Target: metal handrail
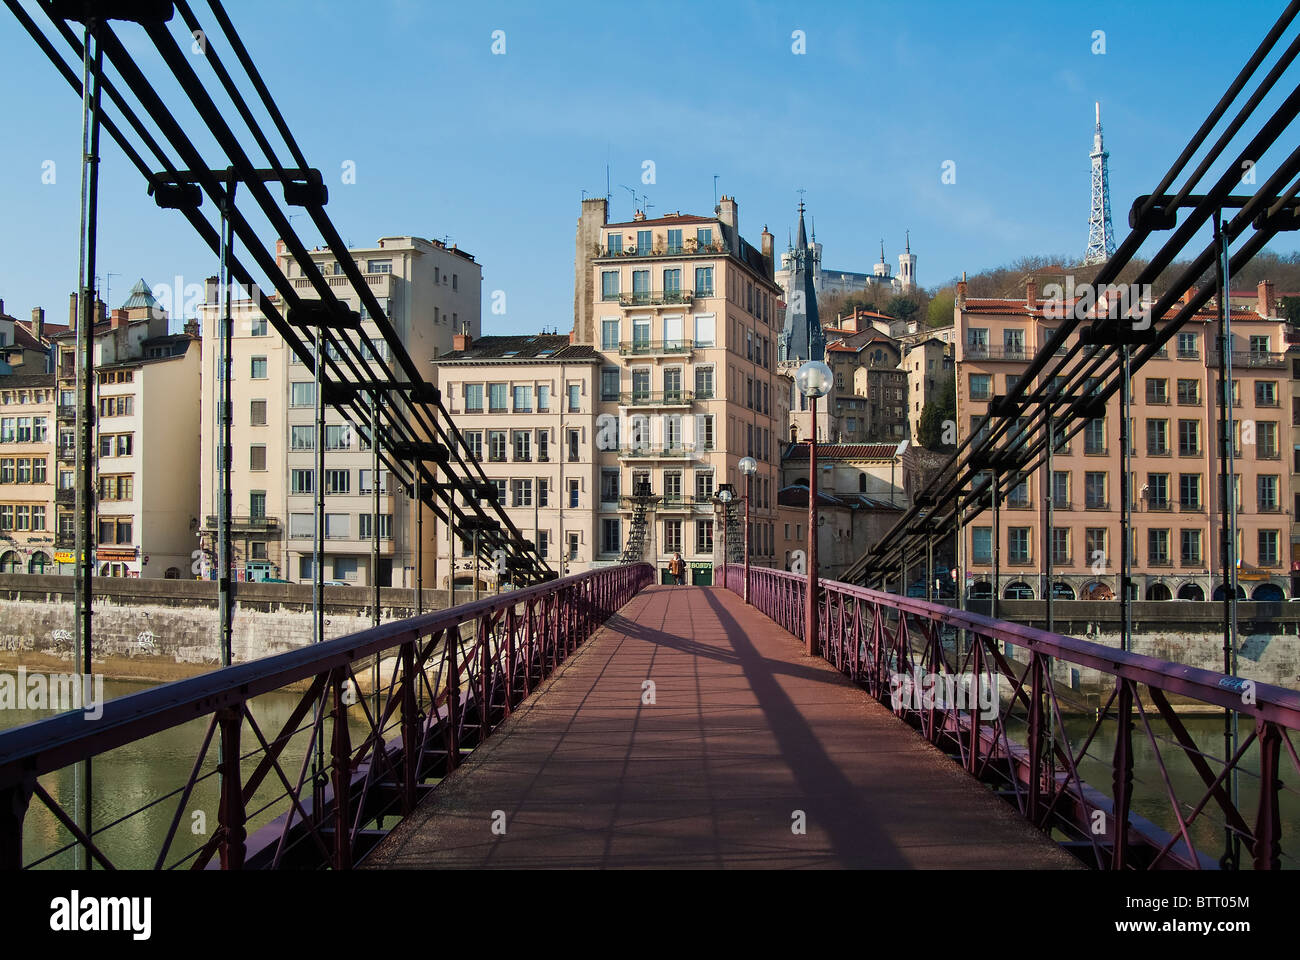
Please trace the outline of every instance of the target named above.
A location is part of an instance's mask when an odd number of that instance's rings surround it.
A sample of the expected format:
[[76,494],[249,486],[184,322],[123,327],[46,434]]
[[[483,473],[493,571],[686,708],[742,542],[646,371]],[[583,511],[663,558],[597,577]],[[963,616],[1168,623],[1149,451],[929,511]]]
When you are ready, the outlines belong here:
[[[112,866],[98,829],[87,838],[58,801],[38,786],[36,778],[206,716],[210,730],[188,780],[169,795],[182,794],[178,818],[194,785],[214,772],[204,768],[213,729],[221,729],[220,763],[227,773],[217,830],[194,840],[200,846],[178,860],[202,869],[218,858],[222,867],[350,866],[373,845],[377,831],[361,829],[381,816],[389,829],[397,817],[409,813],[428,781],[441,778],[461,761],[461,749],[481,742],[538,683],[641,589],[654,581],[649,563],[608,567],[380,626],[107,701],[92,724],[77,710],[0,732],[0,869],[23,867],[23,821],[32,802],[44,803],[100,865]],[[279,798],[279,815],[244,839],[247,809],[258,784],[277,771],[280,752],[315,706],[311,743],[321,743],[326,764],[315,780],[301,778]],[[300,692],[297,708],[277,738],[254,727],[249,701],[270,691]],[[350,695],[357,679],[376,657],[393,658],[393,673],[385,688],[358,704]],[[264,743],[252,775],[228,774],[241,769],[240,735]],[[360,713],[367,734],[355,748],[347,732]],[[177,833],[175,823],[154,864],[164,867]],[[117,824],[154,806],[153,800],[113,820]],[[349,723],[334,723],[350,709]]]
[[[1281,869],[1283,758],[1300,774],[1295,735],[1300,731],[1300,692],[1139,654],[935,603],[830,580],[817,580],[816,652],[978,776],[998,783],[1024,816],[1041,829],[1066,833],[1070,847],[1099,868],[1213,868],[1217,861],[1197,848],[1190,827],[1210,804],[1251,853],[1255,869]],[[1168,777],[1161,751],[1184,755],[1206,787],[1195,806],[1169,792],[1168,830],[1133,813],[1135,739],[1152,748],[1167,786]],[[1114,679],[1115,691],[1096,714],[1092,732],[1079,747],[1063,735],[1064,717],[1051,667],[1058,660]],[[989,718],[973,705],[916,703],[903,680],[924,670],[930,677],[955,679],[963,670],[975,677],[1009,683],[1012,695]],[[807,577],[764,568],[750,569],[749,602],[798,638],[804,634]],[[1168,700],[1172,695],[1238,714],[1253,730],[1231,758],[1200,750]],[[1084,782],[1078,771],[1098,730],[1108,719],[1116,723],[1117,742],[1108,789]],[[1238,803],[1223,787],[1230,772],[1254,776],[1260,797]],[[744,596],[744,572],[731,567],[725,586]],[[1154,734],[1149,724],[1152,715],[1167,725],[1172,736]],[[945,633],[955,630],[956,650],[945,648]],[[1258,773],[1242,769],[1248,756],[1258,761]]]

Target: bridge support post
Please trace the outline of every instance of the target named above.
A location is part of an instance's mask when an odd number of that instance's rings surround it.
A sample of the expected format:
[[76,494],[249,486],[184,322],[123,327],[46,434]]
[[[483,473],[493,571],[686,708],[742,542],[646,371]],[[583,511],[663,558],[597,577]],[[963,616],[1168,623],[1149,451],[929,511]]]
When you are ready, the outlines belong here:
[[347,714],[348,704],[344,694],[348,679],[347,668],[339,668],[334,673],[331,684],[332,689],[333,711],[331,762],[334,798],[334,870],[345,870],[351,868],[350,821],[350,805],[349,801],[351,774],[350,734]]
[[447,627],[444,634],[447,651],[445,657],[447,673],[447,696],[448,712],[447,721],[448,729],[446,741],[447,757],[447,771],[449,772],[457,767],[460,761],[459,744],[459,734],[461,711],[458,655],[459,639],[459,626]]
[[243,801],[240,758],[240,737],[243,715],[243,706],[225,708],[218,713],[218,722],[221,736],[220,793],[218,820],[221,833],[219,848],[220,861],[223,870],[242,870],[245,857],[246,815]]
[[401,660],[402,678],[400,692],[402,717],[401,728],[403,743],[403,764],[402,805],[403,815],[407,815],[414,809],[416,787],[422,742],[421,727],[417,714],[415,676],[415,648],[419,639],[417,634],[402,645],[400,656]]
[[1117,735],[1112,774],[1113,792],[1113,842],[1111,868],[1118,871],[1128,867],[1127,842],[1132,793],[1133,767],[1132,740],[1133,726],[1133,689],[1130,681],[1118,677],[1119,688],[1117,699]]
[[1043,680],[1044,668],[1042,655],[1036,651],[1031,653],[1030,676],[1030,698],[1028,724],[1029,767],[1028,800],[1026,813],[1032,824],[1038,825],[1042,806],[1043,766]]
[[1281,730],[1276,724],[1262,720],[1257,722],[1257,734],[1260,746],[1260,795],[1252,851],[1255,870],[1277,870],[1281,868],[1280,857],[1280,844],[1282,824],[1280,797],[1282,784],[1280,778],[1280,750],[1282,738]]
[[22,854],[23,824],[33,790],[35,779],[31,778],[0,791],[0,870],[15,871],[22,869]]

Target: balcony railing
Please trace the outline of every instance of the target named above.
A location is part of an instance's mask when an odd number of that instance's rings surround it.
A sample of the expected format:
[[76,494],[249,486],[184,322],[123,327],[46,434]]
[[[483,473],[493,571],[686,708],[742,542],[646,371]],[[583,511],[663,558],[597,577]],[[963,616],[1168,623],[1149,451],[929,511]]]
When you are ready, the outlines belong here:
[[[231,531],[240,532],[266,532],[279,531],[281,524],[280,518],[263,515],[231,515]],[[218,523],[218,517],[210,515],[205,518],[204,530],[209,531],[216,530]]]
[[647,341],[636,340],[620,342],[618,347],[619,355],[626,356],[680,355],[689,354],[696,346],[693,340]]
[[675,289],[658,291],[638,291],[621,293],[618,300],[622,306],[634,306],[676,304],[690,304],[694,298],[694,290]]
[[1021,361],[1031,359],[1032,354],[1025,346],[993,346],[982,344],[966,344],[964,352],[965,359],[979,359]]
[[627,459],[684,459],[710,452],[715,448],[696,445],[689,445],[676,444],[672,445],[650,446],[627,446],[619,448],[619,457]]
[[[1231,362],[1234,368],[1259,369],[1284,369],[1286,365],[1286,354],[1277,352],[1247,351],[1237,351],[1233,350],[1231,356]],[[1219,357],[1217,351],[1211,351],[1207,359],[1207,366],[1214,368],[1219,367]]]
[[63,420],[68,420],[75,419],[76,413],[76,406],[71,404],[59,405],[56,408],[56,419]]
[[694,402],[695,396],[692,391],[676,390],[675,391],[622,393],[619,397],[619,404],[627,406],[685,406]]
[[700,244],[693,238],[685,238],[681,246],[669,246],[662,244],[656,244],[644,249],[633,246],[615,249],[600,246],[597,251],[597,259],[646,258],[650,257],[720,255],[730,253],[730,247],[724,242],[716,241],[709,244]]

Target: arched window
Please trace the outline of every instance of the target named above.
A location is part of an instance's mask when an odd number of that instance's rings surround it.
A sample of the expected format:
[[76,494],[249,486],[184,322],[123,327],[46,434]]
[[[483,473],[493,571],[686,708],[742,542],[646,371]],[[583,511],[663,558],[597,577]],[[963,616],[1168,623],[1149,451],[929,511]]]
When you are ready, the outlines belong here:
[[176,567],[168,567],[163,578],[167,579],[180,579],[180,569]]
[[1177,596],[1178,600],[1187,600],[1200,602],[1205,600],[1204,591],[1200,585],[1196,583],[1186,583],[1179,588]]
[[10,550],[0,556],[0,573],[20,573],[22,569],[21,559],[16,551]]
[[978,580],[971,584],[968,593],[968,598],[974,600],[992,599],[992,587],[990,582],[986,580]]
[[[1222,583],[1215,587],[1212,596],[1213,601],[1221,601],[1225,599],[1226,593],[1225,585]],[[1236,592],[1238,600],[1246,600],[1247,596],[1245,590],[1238,584]]]
[[1168,586],[1162,583],[1157,583],[1152,585],[1148,588],[1146,599],[1152,601],[1167,601],[1173,598]]
[[1252,595],[1252,600],[1267,602],[1276,602],[1286,600],[1283,591],[1279,586],[1269,583],[1264,583],[1255,588]]
[[1083,587],[1081,594],[1081,598],[1087,600],[1110,600],[1114,599],[1114,590],[1108,585],[1098,581],[1093,581]]
[[1007,585],[1004,591],[1004,599],[1015,600],[1030,600],[1034,599],[1034,594],[1032,588],[1027,584],[1021,581],[1017,581]]
[[38,551],[31,556],[28,565],[28,569],[29,573],[38,575],[45,574],[52,563],[51,559],[48,554]]
[[1059,600],[1075,600],[1075,595],[1073,588],[1067,583],[1060,581],[1053,583],[1052,593],[1053,598]]

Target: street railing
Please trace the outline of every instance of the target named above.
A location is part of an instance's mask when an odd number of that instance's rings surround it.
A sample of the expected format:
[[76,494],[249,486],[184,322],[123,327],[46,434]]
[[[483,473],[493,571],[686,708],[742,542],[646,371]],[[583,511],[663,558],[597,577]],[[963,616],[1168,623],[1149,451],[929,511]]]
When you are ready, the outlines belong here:
[[[64,865],[78,851],[98,868],[349,868],[356,863],[449,772],[480,744],[548,674],[654,577],[649,563],[600,569],[374,628],[108,701],[97,718],[79,709],[0,733],[0,869]],[[110,809],[97,797],[88,831],[71,783],[95,784],[85,773],[94,757],[137,744],[148,756],[185,742],[177,728],[194,721],[205,728],[188,777],[162,784],[149,775],[109,792],[138,799],[130,809]],[[272,693],[291,700],[293,708],[276,707],[274,728],[256,698]],[[24,836],[44,838],[43,850],[25,851]],[[23,830],[39,809],[39,829]]]
[[[1252,865],[1257,869],[1295,868],[1300,826],[1300,792],[1293,785],[1299,778],[1300,692],[1154,658],[925,601],[820,579],[817,600],[818,653],[973,774],[992,785],[1028,819],[1088,863],[1108,869],[1200,869]],[[798,638],[804,637],[807,577],[751,566],[750,603]],[[1190,731],[1187,712],[1209,713],[1214,732]],[[1088,702],[1076,690],[1084,677],[1095,680],[1102,695]],[[743,596],[744,570],[730,566],[726,587]],[[1100,751],[1100,741],[1113,741],[1113,751]]]

